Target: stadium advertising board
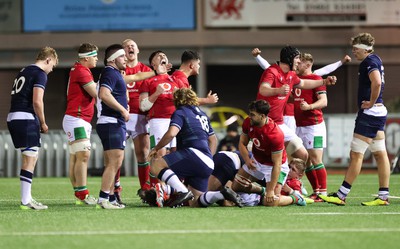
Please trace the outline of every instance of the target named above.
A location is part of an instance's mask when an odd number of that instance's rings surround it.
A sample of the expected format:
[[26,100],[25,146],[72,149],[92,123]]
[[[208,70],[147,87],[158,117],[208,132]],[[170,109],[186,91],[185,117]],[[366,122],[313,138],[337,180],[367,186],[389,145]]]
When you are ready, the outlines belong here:
[[221,27],[258,27],[289,26],[356,26],[360,25],[365,26],[400,26],[400,0],[296,0],[204,0],[205,18],[205,26],[210,28]]
[[54,1],[44,0],[24,0],[23,5],[23,32],[32,32],[53,31],[57,32],[70,31],[99,31],[152,30],[191,30],[195,29],[195,0],[137,0],[133,1],[129,0],[61,0]]

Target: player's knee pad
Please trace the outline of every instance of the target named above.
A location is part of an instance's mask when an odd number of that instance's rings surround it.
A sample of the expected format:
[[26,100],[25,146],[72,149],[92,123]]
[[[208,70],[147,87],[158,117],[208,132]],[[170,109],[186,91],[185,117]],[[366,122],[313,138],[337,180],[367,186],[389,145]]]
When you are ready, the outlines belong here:
[[381,140],[373,140],[371,144],[369,146],[370,151],[372,152],[385,151],[386,149],[385,140],[383,139],[379,139]]
[[90,140],[81,140],[83,141],[79,141],[70,145],[70,152],[73,152],[70,154],[74,154],[78,152],[90,151],[91,149],[91,145]]
[[301,139],[297,136],[290,140],[286,147],[286,151],[288,155],[291,155],[299,149],[303,147],[303,143]]
[[236,173],[234,180],[235,181],[241,185],[242,187],[246,188],[250,187],[252,183],[251,180],[241,175],[237,174]]
[[38,157],[39,147],[35,146],[31,147],[29,147],[21,148],[21,153],[26,156],[33,157]]
[[359,153],[364,154],[367,149],[369,146],[370,145],[366,142],[358,138],[353,137],[353,140],[351,142],[351,151]]

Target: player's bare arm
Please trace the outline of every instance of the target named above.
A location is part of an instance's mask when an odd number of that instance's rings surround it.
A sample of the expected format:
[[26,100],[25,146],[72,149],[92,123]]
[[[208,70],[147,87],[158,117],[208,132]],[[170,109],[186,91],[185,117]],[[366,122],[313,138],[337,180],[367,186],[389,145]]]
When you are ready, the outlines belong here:
[[111,91],[106,87],[100,87],[99,96],[99,97],[106,105],[115,110],[120,112],[122,116],[126,122],[129,120],[129,113],[126,108],[121,105],[113,96],[111,93]]
[[377,99],[379,95],[380,94],[382,81],[381,80],[381,76],[378,70],[374,70],[369,74],[369,78],[371,82],[371,91],[370,100],[368,101],[363,101],[361,107],[363,109],[367,109],[371,108],[375,104]]
[[281,95],[285,96],[285,95],[289,94],[290,89],[289,85],[286,84],[282,86],[279,88],[275,88],[271,87],[271,84],[267,82],[263,82],[260,86],[259,89],[259,93],[263,96],[268,97],[272,96]]
[[305,101],[302,101],[300,104],[300,109],[303,111],[307,111],[317,109],[322,109],[326,107],[328,103],[327,96],[325,93],[322,93],[317,95],[318,100],[315,102],[310,104]]
[[214,134],[210,136],[209,135],[208,141],[209,147],[212,154],[213,156],[216,153],[218,141],[216,135]]
[[97,98],[97,94],[96,83],[93,81],[92,81],[88,83],[83,86],[83,88],[91,97],[96,98]]
[[335,85],[337,81],[337,80],[336,76],[328,76],[327,78],[319,80],[308,80],[302,79],[299,84],[298,84],[294,86],[295,88],[306,89],[313,89],[320,86],[325,85],[329,86],[331,85]]
[[250,140],[247,134],[241,134],[240,136],[239,145],[238,143],[239,149],[240,155],[241,155],[244,161],[250,170],[255,169],[255,166],[252,159],[250,158],[250,154],[248,150],[247,146]]
[[43,98],[44,94],[44,89],[38,87],[34,87],[33,92],[33,106],[35,113],[39,120],[42,134],[43,133],[47,133],[48,131],[48,127],[45,121],[44,108]]

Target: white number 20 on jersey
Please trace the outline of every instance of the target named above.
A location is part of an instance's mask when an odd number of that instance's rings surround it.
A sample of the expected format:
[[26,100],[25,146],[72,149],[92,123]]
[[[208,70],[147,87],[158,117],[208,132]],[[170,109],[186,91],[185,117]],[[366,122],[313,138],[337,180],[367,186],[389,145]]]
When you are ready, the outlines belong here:
[[12,87],[11,95],[16,94],[23,88],[25,82],[25,78],[26,77],[22,76],[19,78],[14,80],[13,89]]

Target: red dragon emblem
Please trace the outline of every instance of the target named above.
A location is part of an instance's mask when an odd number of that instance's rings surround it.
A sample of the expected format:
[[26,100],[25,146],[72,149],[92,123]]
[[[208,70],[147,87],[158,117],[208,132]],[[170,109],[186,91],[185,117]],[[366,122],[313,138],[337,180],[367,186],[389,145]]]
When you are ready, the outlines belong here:
[[242,10],[244,5],[244,0],[217,0],[217,2],[215,5],[214,1],[210,1],[211,8],[216,14],[217,15],[212,18],[217,19],[223,17],[226,19],[233,17],[237,19],[241,19],[240,9],[241,10]]

